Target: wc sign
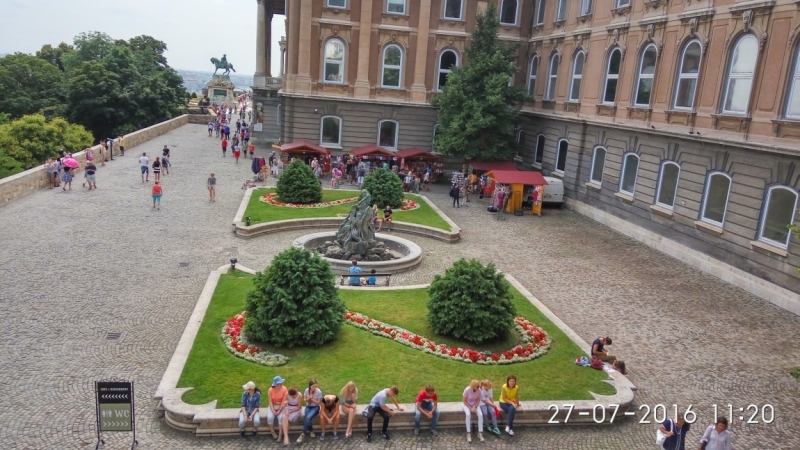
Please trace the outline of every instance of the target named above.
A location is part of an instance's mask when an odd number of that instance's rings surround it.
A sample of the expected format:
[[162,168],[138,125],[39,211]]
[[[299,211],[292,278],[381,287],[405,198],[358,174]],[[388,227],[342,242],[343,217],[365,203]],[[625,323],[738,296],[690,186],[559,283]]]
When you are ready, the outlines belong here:
[[132,382],[127,381],[123,382],[96,382],[96,390],[98,421],[98,431],[106,432],[111,431],[125,431],[129,432],[133,430],[133,395]]

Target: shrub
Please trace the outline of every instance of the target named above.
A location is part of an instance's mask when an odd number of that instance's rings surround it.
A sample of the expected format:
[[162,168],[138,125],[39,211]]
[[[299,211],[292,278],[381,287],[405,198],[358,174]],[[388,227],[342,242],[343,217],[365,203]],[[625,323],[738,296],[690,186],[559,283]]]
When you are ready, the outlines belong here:
[[254,279],[254,289],[247,294],[245,333],[250,337],[280,347],[311,346],[319,346],[335,339],[344,320],[345,306],[338,296],[333,273],[329,263],[318,256],[304,249],[292,247],[275,256],[271,264],[262,272],[257,273]]
[[505,336],[511,329],[516,311],[511,301],[508,283],[496,269],[493,263],[484,266],[475,259],[468,261],[462,258],[446,271],[444,276],[436,275],[429,289],[428,314],[428,321],[435,333],[454,337],[478,344]]
[[321,201],[322,197],[322,188],[320,182],[314,174],[310,167],[300,160],[294,160],[283,172],[277,182],[277,193],[280,200],[287,203],[317,203]]
[[402,206],[403,197],[402,182],[398,175],[392,172],[382,168],[378,168],[365,177],[362,188],[368,191],[371,195],[373,204],[377,204],[379,208],[384,208],[387,203],[394,208],[398,208]]

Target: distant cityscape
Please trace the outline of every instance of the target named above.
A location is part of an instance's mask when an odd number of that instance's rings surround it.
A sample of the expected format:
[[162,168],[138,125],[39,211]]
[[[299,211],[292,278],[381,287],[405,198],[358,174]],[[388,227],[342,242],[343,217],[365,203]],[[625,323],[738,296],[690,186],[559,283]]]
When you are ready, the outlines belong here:
[[[196,93],[200,95],[203,89],[213,76],[213,72],[209,71],[198,71],[175,69],[183,77],[183,84],[187,91]],[[253,75],[242,75],[231,72],[230,79],[235,85],[237,90],[250,91],[254,80]]]

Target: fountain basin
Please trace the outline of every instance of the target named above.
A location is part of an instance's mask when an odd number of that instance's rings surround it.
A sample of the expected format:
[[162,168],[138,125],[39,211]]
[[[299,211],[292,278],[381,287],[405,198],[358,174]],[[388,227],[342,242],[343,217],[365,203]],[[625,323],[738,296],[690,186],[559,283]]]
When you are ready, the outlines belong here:
[[[401,258],[384,261],[359,261],[358,265],[362,268],[362,273],[366,275],[374,268],[378,274],[392,274],[406,272],[418,266],[422,259],[422,252],[420,247],[412,241],[392,235],[381,233],[375,233],[375,239],[384,243],[387,248],[401,254]],[[333,241],[336,237],[336,232],[320,232],[302,236],[294,241],[293,246],[313,251],[327,241]],[[330,263],[334,272],[338,274],[345,274],[352,265],[351,260],[333,259],[319,255]]]

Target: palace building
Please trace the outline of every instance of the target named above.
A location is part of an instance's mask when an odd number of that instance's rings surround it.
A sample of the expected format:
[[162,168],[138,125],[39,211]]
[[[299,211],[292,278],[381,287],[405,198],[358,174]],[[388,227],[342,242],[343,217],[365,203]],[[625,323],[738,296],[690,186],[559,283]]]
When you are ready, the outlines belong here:
[[[800,314],[800,244],[786,226],[797,221],[800,167],[800,8],[795,0],[290,0],[259,0],[259,72],[254,89],[264,117],[262,137],[283,143],[305,138],[334,151],[345,151],[371,143],[393,150],[415,146],[431,150],[437,115],[429,103],[446,82],[450,68],[470,63],[463,56],[478,13],[492,1],[498,8],[501,40],[520,43],[517,73],[510,83],[525,85],[532,99],[522,106],[517,138],[524,150],[514,158],[520,170],[538,170],[562,179],[571,208],[790,310]],[[287,39],[281,41],[282,67],[278,77],[268,74],[269,22],[274,14],[285,14]]]

